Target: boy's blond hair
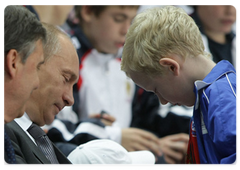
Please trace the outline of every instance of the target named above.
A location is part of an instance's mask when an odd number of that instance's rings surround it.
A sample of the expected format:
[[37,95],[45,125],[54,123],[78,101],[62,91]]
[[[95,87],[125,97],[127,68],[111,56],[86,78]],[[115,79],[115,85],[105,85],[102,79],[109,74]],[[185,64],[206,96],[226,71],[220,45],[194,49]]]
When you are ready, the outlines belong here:
[[162,75],[162,69],[159,60],[164,57],[167,57],[172,54],[177,54],[184,58],[189,57],[194,57],[200,55],[198,54],[207,55],[204,51],[204,47],[201,35],[199,29],[192,18],[186,13],[183,9],[172,6],[165,6],[167,7],[155,8],[147,10],[142,13],[138,14],[135,18],[132,25],[130,27],[126,36],[126,40],[123,51],[122,59],[122,63],[121,69],[126,72],[127,76],[130,71],[139,72],[148,75],[149,77],[153,77],[157,75]]

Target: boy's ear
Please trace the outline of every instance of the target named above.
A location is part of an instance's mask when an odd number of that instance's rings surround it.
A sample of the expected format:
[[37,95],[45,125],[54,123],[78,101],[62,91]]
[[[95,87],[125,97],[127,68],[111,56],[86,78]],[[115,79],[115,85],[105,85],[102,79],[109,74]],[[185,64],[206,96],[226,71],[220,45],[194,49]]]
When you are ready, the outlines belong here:
[[81,11],[81,15],[82,19],[86,22],[89,22],[91,20],[91,16],[92,12],[89,6],[82,6]]
[[14,49],[12,49],[6,54],[5,61],[5,67],[4,69],[6,74],[7,74],[12,78],[14,78],[17,72],[17,68],[20,61],[21,63],[21,59],[18,52]]
[[161,58],[159,62],[160,64],[161,65],[171,72],[173,73],[173,75],[177,76],[179,75],[180,67],[180,66],[177,61],[170,58]]

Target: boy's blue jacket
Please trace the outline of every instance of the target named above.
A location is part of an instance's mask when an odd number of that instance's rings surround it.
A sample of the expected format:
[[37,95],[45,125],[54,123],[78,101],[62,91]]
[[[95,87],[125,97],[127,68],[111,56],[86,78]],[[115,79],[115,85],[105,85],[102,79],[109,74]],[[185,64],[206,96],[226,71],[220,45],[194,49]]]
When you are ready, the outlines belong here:
[[221,163],[225,164],[234,163],[236,159],[236,72],[233,66],[227,61],[223,60],[218,63],[212,70],[204,79],[203,81],[195,81],[195,88],[196,100],[194,108],[193,118],[192,119],[195,125],[200,162],[201,163],[210,163],[217,164]]

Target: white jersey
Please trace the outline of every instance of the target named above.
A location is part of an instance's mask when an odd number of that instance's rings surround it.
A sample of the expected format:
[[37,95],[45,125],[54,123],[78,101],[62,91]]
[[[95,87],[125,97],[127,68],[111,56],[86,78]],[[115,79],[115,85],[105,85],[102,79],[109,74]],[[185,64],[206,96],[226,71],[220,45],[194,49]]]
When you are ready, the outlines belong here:
[[112,126],[117,126],[122,128],[129,127],[131,122],[132,114],[132,102],[135,90],[135,86],[133,82],[129,77],[128,79],[126,75],[121,69],[121,63],[120,59],[115,56],[111,54],[103,54],[94,49],[93,49],[82,58],[80,69],[80,78],[82,81],[79,88],[79,97],[80,99],[79,110],[81,114],[79,115],[80,119],[85,118],[92,114],[97,113],[104,111],[116,118],[116,120]]

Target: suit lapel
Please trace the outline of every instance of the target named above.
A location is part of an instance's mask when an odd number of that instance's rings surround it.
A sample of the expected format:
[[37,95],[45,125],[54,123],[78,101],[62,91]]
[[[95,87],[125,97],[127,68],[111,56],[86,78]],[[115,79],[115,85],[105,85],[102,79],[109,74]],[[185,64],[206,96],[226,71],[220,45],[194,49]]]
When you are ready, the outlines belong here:
[[29,137],[22,129],[15,121],[12,121],[12,125],[16,132],[17,133],[21,136],[29,147],[29,149],[30,147],[33,154],[41,163],[46,164],[50,164],[50,162],[45,156],[42,152]]
[[[14,121],[13,121],[7,125],[15,132],[16,138],[15,140],[18,141],[19,146],[21,149],[21,145],[26,145],[29,150],[26,152],[24,152],[24,157],[32,158],[34,155],[34,161],[44,164],[50,164],[50,162],[45,156],[42,152],[30,138],[22,128]],[[55,153],[60,164],[71,164],[71,163],[63,153],[62,153],[52,142]],[[22,138],[20,139],[17,138]]]

